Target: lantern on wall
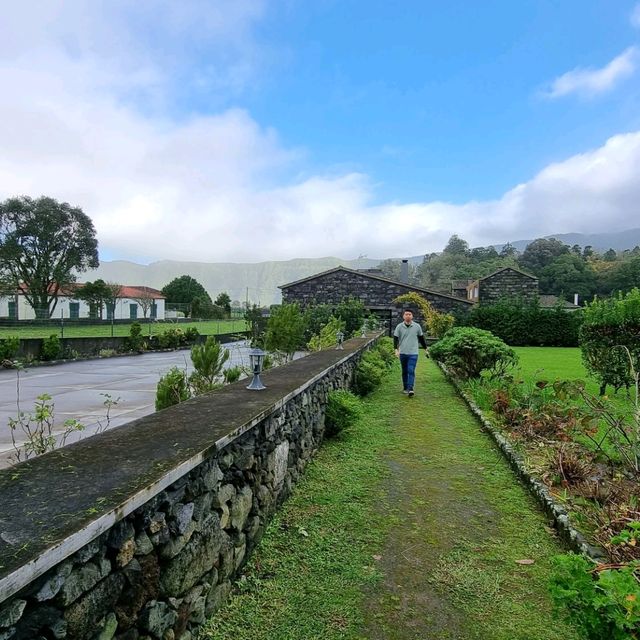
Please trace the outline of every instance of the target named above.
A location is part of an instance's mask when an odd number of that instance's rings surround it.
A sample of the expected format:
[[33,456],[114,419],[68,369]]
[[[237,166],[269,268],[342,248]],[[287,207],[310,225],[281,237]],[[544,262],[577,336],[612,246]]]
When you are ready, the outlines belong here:
[[345,335],[342,331],[338,331],[336,334],[337,342],[336,350],[340,350],[344,349],[343,344],[344,339]]
[[260,379],[260,375],[263,366],[266,353],[262,350],[258,348],[254,348],[249,353],[250,363],[253,375],[252,381],[246,388],[250,390],[261,390],[266,388]]

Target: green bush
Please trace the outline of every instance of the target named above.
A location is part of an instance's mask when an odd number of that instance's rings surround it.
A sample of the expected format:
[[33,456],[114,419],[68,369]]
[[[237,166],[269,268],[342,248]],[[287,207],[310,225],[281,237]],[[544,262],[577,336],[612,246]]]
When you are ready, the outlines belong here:
[[304,340],[307,343],[315,336],[319,335],[321,330],[329,323],[334,316],[332,306],[325,304],[314,304],[306,308],[304,314],[305,329]]
[[161,377],[157,385],[155,407],[157,411],[161,410],[180,403],[190,398],[191,394],[186,372],[176,367],[172,367],[165,375]]
[[447,332],[444,337],[431,347],[430,354],[433,358],[443,363],[456,375],[463,379],[478,378],[484,370],[489,370],[495,375],[501,375],[508,369],[517,363],[517,357],[514,351],[501,340],[488,331],[469,327],[456,327]]
[[188,327],[184,332],[184,339],[186,344],[195,344],[198,340],[200,335],[196,327]]
[[141,352],[145,350],[145,343],[144,339],[142,335],[142,328],[139,322],[135,322],[131,324],[129,334],[126,341],[126,346],[129,350],[134,351]]
[[375,344],[374,348],[381,357],[384,362],[387,366],[391,366],[397,359],[395,355],[395,350],[393,344],[393,339],[389,337],[382,337]]
[[59,335],[53,334],[47,338],[43,338],[40,355],[41,360],[48,361],[54,360],[60,357],[62,353],[62,347]]
[[347,390],[336,390],[330,392],[328,395],[325,417],[325,435],[328,437],[334,436],[346,429],[350,428],[360,418],[362,411],[361,402],[359,398]]
[[341,320],[345,323],[345,331],[347,339],[355,334],[360,331],[365,319],[365,310],[363,302],[359,298],[350,297],[342,300],[338,306],[334,309],[334,316]]
[[8,337],[0,340],[0,360],[12,360],[16,355],[20,347],[20,341],[19,337],[15,336],[13,337]]
[[320,329],[319,333],[313,335],[307,344],[307,349],[310,351],[318,351],[336,346],[337,342],[337,332],[345,332],[345,322],[330,315],[328,322]]
[[640,628],[640,584],[634,574],[638,569],[637,563],[617,569],[607,569],[600,571],[594,571],[594,564],[582,556],[570,553],[553,558],[554,571],[550,585],[550,592],[556,606],[566,608],[571,620],[584,631],[588,640],[628,640],[638,637],[637,633]]
[[387,369],[381,356],[373,350],[368,350],[362,357],[354,373],[353,388],[356,394],[360,396],[366,396],[379,386]]
[[558,306],[551,309],[539,307],[539,301],[529,302],[518,300],[505,299],[494,304],[484,305],[477,305],[467,313],[457,316],[456,321],[457,326],[471,326],[489,331],[512,346],[554,346],[573,347],[578,346],[580,329],[583,319],[583,314],[581,310],[569,312]]
[[281,352],[286,355],[286,359],[291,359],[295,351],[304,346],[305,319],[297,303],[292,303],[274,307],[267,322],[267,328],[265,336],[265,346],[267,350]]
[[580,333],[580,343],[583,361],[588,372],[599,382],[601,395],[605,394],[607,385],[613,386],[616,391],[623,387],[629,387],[633,382],[631,364],[636,370],[640,369],[640,290],[636,288],[627,294],[601,300],[597,299],[586,307],[584,323]]
[[190,379],[195,395],[199,395],[208,391],[212,390],[218,386],[218,380],[222,375],[223,367],[229,357],[229,351],[218,342],[214,336],[209,336],[204,344],[200,345],[194,345],[191,349],[191,357],[195,370]]
[[181,329],[176,327],[177,328],[170,328],[162,332],[155,336],[155,341],[161,349],[175,349],[186,344],[187,341],[185,333]]
[[238,366],[234,366],[228,368],[224,370],[223,375],[225,382],[228,384],[238,381],[243,372],[242,367]]

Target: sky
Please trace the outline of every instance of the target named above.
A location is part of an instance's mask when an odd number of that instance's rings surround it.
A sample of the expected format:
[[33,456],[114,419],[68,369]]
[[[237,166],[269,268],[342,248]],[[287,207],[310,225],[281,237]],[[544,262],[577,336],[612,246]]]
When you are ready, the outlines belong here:
[[440,250],[455,232],[475,247],[558,233],[616,231],[640,226],[640,4],[634,0],[449,0],[445,3],[429,0],[23,0],[19,3],[0,0],[0,200],[16,195],[50,196],[82,208],[96,224],[101,260],[128,259],[144,263],[164,259],[216,262],[251,262],[325,256],[377,258],[411,256]]

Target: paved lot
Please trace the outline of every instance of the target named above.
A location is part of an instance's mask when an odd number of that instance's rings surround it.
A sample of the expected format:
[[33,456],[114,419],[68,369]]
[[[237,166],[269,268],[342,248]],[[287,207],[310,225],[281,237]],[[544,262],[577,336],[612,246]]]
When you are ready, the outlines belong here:
[[[74,438],[91,436],[107,426],[105,400],[105,393],[118,402],[110,410],[109,429],[153,412],[157,382],[171,367],[176,366],[192,371],[189,350],[177,351],[83,361],[57,365],[28,368],[19,373],[19,395],[17,390],[18,375],[15,370],[0,370],[0,467],[6,466],[10,454],[13,450],[8,420],[18,415],[18,395],[21,410],[26,413],[32,413],[37,396],[45,393],[51,395],[55,406],[55,430],[58,434],[64,429],[63,424],[66,419],[78,419],[86,428],[82,433],[74,434]],[[225,345],[231,354],[226,366],[241,364],[248,365],[248,347],[244,341]],[[16,433],[16,438],[21,442],[24,435]]]

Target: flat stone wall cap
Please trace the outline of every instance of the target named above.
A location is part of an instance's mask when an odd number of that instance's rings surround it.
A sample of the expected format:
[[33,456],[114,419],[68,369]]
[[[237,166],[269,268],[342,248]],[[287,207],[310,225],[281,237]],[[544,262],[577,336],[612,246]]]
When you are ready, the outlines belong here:
[[380,334],[375,333],[365,338],[354,338],[344,343],[344,350],[330,349],[314,353],[262,374],[266,388],[262,391],[247,391],[245,381],[241,381],[17,465],[0,471],[0,603],[34,579],[69,556],[201,463],[205,459],[234,440],[342,362],[346,362]]

